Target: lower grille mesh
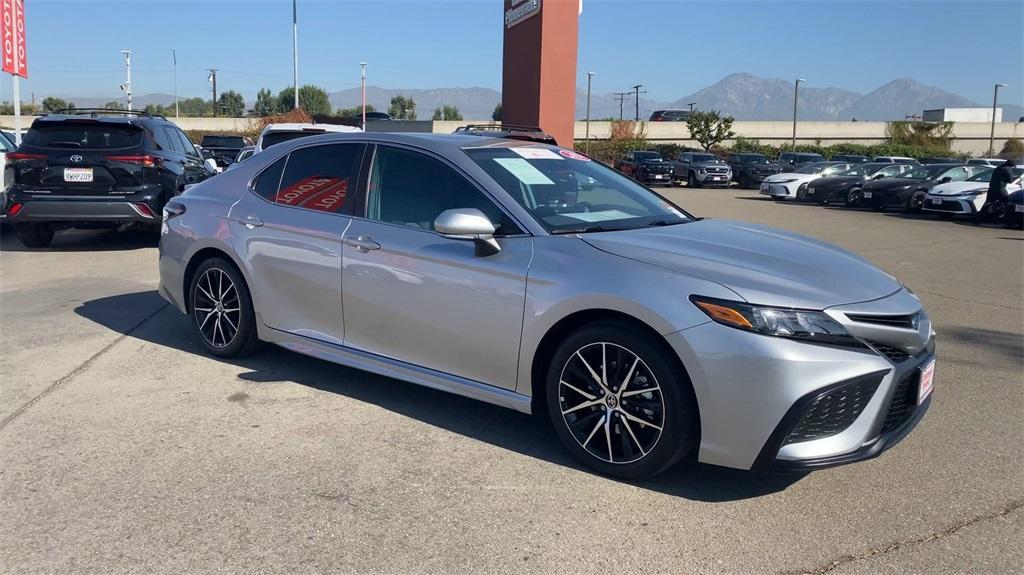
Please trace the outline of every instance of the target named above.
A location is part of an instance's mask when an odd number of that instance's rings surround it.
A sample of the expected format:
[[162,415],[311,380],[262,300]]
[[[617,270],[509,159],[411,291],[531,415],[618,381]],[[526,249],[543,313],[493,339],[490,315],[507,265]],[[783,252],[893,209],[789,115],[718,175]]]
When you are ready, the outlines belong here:
[[896,364],[909,358],[910,356],[907,352],[895,346],[873,341],[867,342],[877,351]]
[[785,440],[784,445],[818,439],[838,434],[850,426],[862,412],[881,383],[881,375],[862,378],[820,396],[812,402]]
[[894,391],[886,417],[881,430],[882,435],[897,428],[907,420],[913,413],[916,407],[918,382],[920,377],[919,372],[915,372],[901,380]]

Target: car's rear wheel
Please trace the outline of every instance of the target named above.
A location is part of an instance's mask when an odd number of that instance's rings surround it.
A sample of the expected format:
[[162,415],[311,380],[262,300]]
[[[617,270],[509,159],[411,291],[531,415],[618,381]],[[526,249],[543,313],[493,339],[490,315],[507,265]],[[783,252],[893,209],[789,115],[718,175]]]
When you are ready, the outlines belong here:
[[52,242],[55,233],[52,227],[46,224],[21,224],[16,227],[17,235],[24,246],[32,248],[41,248],[48,247]]
[[231,263],[221,258],[210,258],[201,263],[193,274],[189,291],[192,322],[204,347],[212,354],[221,357],[242,356],[252,351],[258,343],[254,311],[251,298],[243,277]]
[[572,334],[558,348],[549,367],[547,379],[547,403],[551,420],[561,441],[574,456],[587,466],[602,474],[629,479],[648,477],[668,468],[693,450],[699,434],[699,417],[693,392],[683,370],[664,343],[625,323],[601,322],[589,325]]

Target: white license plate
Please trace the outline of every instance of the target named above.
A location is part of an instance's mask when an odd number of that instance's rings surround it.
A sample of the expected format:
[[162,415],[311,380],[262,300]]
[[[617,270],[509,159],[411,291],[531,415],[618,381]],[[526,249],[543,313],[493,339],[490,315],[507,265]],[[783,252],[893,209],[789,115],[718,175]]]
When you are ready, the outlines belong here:
[[941,205],[942,203],[942,199],[940,198],[931,198],[931,203],[934,205]]
[[770,186],[766,183],[762,183],[760,187],[760,191],[764,192],[769,191]]
[[1024,204],[1016,204],[1015,207],[1015,212],[1020,213],[1024,212]]
[[64,168],[64,182],[87,183],[93,182],[93,168]]
[[654,178],[657,179],[663,179],[664,176],[662,175],[654,175]]
[[871,199],[872,197],[872,192],[864,192],[863,194],[863,198],[866,199]]
[[920,404],[930,395],[933,389],[933,382],[935,367],[935,361],[933,358],[921,371],[918,392],[917,404]]

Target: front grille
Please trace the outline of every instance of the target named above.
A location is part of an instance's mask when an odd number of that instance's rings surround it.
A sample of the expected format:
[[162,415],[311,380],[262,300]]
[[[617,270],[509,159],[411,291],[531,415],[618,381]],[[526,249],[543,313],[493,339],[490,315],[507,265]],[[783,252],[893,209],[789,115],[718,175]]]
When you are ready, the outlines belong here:
[[881,375],[872,375],[859,378],[846,385],[824,394],[813,400],[785,440],[784,445],[818,439],[838,434],[850,426],[862,412],[875,392],[881,381]]
[[707,173],[722,174],[726,173],[728,170],[728,168],[722,167],[709,167],[705,169]]
[[862,323],[875,324],[908,329],[915,329],[915,325],[917,318],[917,314],[887,315],[853,314],[846,313],[846,316],[852,321]]
[[963,211],[963,208],[959,201],[950,201],[944,200],[939,204],[935,204],[929,200],[923,205],[930,210],[940,211],[957,212]]
[[889,359],[891,362],[898,363],[904,361],[910,357],[910,354],[898,347],[880,342],[868,341],[872,348]]
[[881,430],[881,435],[896,429],[911,417],[916,407],[917,397],[917,390],[920,374],[919,370],[915,371],[900,381],[893,394],[887,414]]

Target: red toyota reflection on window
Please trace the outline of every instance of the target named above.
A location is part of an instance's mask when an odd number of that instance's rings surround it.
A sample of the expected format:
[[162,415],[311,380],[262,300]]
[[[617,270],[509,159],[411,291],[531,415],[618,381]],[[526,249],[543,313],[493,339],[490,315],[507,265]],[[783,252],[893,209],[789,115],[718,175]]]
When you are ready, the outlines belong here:
[[347,194],[348,179],[329,176],[313,176],[301,180],[288,187],[280,189],[276,195],[275,203],[326,212],[337,212],[344,205],[344,201]]

